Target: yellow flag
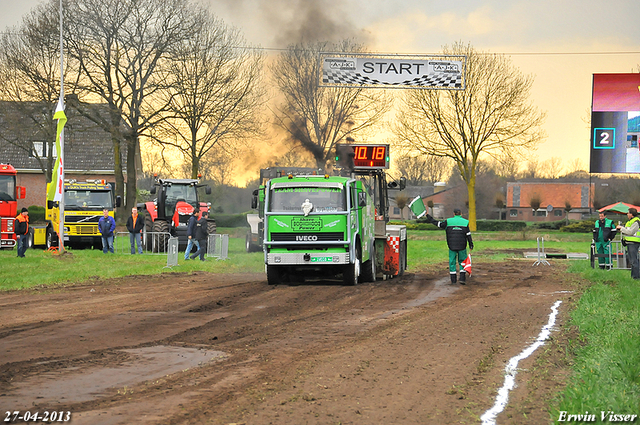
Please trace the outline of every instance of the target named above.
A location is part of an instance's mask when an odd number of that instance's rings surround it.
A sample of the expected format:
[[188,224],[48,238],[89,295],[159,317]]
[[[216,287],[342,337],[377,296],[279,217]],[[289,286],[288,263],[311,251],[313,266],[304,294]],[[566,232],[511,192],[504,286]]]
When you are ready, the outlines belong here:
[[64,110],[62,99],[58,103],[53,119],[58,120],[57,124],[56,145],[56,151],[58,156],[56,160],[52,175],[51,183],[47,195],[47,200],[60,201],[62,200],[63,190],[64,185],[63,178],[63,156],[62,152],[61,139],[62,132],[67,120]]

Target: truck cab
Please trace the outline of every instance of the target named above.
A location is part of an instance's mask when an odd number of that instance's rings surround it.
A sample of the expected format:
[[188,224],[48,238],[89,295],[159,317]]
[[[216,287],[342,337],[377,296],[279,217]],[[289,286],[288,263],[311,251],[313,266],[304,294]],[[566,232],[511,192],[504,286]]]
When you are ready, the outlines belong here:
[[[345,283],[356,284],[360,279],[373,280],[371,261],[375,256],[373,206],[370,195],[360,180],[339,176],[288,176],[270,180],[265,187],[265,201],[264,252],[269,284],[277,283],[287,278],[342,275]],[[375,265],[372,270],[375,276]]]
[[15,219],[18,214],[17,209],[17,200],[25,198],[26,192],[25,188],[16,185],[16,177],[17,173],[14,167],[9,164],[0,164],[0,248],[5,249],[12,249],[16,244],[16,237],[14,233],[14,225]]

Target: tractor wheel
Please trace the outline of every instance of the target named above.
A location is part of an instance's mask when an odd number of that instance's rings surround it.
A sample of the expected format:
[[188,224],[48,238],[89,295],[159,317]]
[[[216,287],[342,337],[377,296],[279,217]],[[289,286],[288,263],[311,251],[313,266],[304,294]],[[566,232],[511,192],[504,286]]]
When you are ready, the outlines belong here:
[[216,221],[213,219],[208,219],[207,222],[207,230],[209,235],[214,234],[216,234],[217,227],[216,225]]
[[152,252],[153,246],[153,238],[151,233],[153,230],[153,223],[151,218],[149,214],[145,218],[145,226],[143,232],[143,241],[144,249],[149,252]]
[[153,240],[152,252],[165,253],[167,252],[168,243],[169,235],[170,230],[168,222],[161,220],[157,220],[153,223],[153,227],[152,227],[154,235]]
[[376,278],[376,257],[375,244],[372,248],[371,255],[368,261],[363,263],[362,278],[362,282],[375,282]]
[[361,260],[360,247],[356,246],[355,255],[356,257],[353,264],[346,264],[343,273],[343,280],[344,284],[354,286],[358,284],[361,266]]

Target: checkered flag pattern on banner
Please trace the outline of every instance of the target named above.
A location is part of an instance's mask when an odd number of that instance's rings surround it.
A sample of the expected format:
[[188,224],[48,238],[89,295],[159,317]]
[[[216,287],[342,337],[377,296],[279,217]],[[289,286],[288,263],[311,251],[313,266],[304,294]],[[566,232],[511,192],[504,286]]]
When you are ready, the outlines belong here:
[[392,83],[384,82],[364,76],[358,73],[353,73],[348,71],[338,70],[323,70],[323,84],[350,85],[374,85],[428,87],[462,88],[462,76],[458,74],[452,75],[443,74],[425,75],[412,79],[396,83]]

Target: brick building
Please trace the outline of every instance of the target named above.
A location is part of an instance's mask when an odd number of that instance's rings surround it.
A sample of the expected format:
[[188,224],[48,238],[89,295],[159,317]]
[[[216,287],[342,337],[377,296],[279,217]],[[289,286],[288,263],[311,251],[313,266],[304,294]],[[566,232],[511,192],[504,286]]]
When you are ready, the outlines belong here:
[[[0,163],[8,163],[14,166],[18,172],[17,185],[26,187],[26,198],[18,201],[18,208],[34,205],[44,206],[46,202],[46,180],[47,158],[52,155],[55,159],[57,152],[48,152],[47,136],[43,136],[42,125],[33,122],[32,117],[20,116],[25,104],[17,105],[11,102],[0,102]],[[65,178],[80,181],[102,179],[111,182],[115,182],[113,145],[111,135],[103,130],[90,120],[73,110],[68,108],[66,112],[68,120],[65,129],[64,140]],[[126,146],[123,145],[122,154],[124,170],[126,174]],[[105,105],[95,105],[96,109],[106,109]],[[28,126],[23,123],[33,123]]]
[[[507,183],[506,207],[508,220],[533,221],[557,221],[563,219],[577,220],[588,218],[593,211],[593,203],[595,184],[587,182],[571,183],[561,183],[554,180],[545,180],[533,182],[511,182]],[[534,210],[531,204],[539,203],[539,207]]]

